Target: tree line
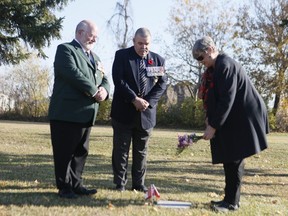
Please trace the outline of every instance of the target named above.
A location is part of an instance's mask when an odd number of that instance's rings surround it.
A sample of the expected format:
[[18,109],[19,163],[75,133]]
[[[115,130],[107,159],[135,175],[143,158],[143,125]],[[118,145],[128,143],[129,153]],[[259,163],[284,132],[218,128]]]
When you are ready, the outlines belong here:
[[[195,0],[174,0],[174,4],[170,10],[166,32],[162,33],[171,35],[173,42],[162,41],[158,42],[163,48],[166,60],[166,67],[170,85],[184,85],[190,94],[180,103],[168,104],[163,97],[158,106],[158,126],[202,128],[204,115],[201,102],[197,97],[198,89],[204,68],[192,56],[192,47],[195,41],[204,35],[209,35],[215,40],[220,51],[229,53],[242,64],[269,108],[270,126],[272,130],[283,131],[288,131],[288,39],[288,0],[253,0],[248,2],[230,1],[222,1],[204,0],[200,2]],[[2,118],[45,119],[49,102],[49,97],[48,93],[52,83],[49,69],[41,67],[37,62],[38,57],[46,58],[42,48],[50,45],[52,39],[61,38],[60,31],[62,27],[63,17],[57,18],[52,12],[56,10],[63,10],[70,1],[66,0],[51,1],[35,0],[26,1],[22,0],[17,1],[3,0],[0,4],[0,16],[2,21],[0,25],[0,65],[13,65],[12,69],[0,77],[1,85],[0,93],[7,95],[11,103],[1,113]],[[126,48],[133,35],[133,19],[131,11],[131,0],[122,0],[116,2],[115,12],[107,22],[107,26],[115,37],[115,45],[119,48]],[[101,106],[98,119],[101,123],[109,122],[109,114],[111,101],[107,101]]]

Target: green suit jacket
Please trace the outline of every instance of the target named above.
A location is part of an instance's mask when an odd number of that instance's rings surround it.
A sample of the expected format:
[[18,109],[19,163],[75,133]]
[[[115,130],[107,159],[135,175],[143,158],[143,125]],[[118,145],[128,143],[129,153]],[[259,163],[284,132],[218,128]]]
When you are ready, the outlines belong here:
[[94,125],[99,105],[92,96],[95,94],[100,86],[105,88],[109,96],[110,86],[108,80],[103,70],[102,64],[98,56],[94,53],[92,53],[95,64],[91,63],[88,57],[84,53],[80,45],[76,40],[71,41],[73,42],[61,44],[57,47],[54,64],[54,81],[53,92],[51,97],[48,116],[50,120],[55,120],[80,123],[90,123]]

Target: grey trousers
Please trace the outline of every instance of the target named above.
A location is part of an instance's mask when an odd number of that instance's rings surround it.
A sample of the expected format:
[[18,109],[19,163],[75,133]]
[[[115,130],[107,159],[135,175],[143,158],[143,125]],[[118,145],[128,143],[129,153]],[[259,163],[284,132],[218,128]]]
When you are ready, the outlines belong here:
[[129,153],[131,142],[132,144],[132,168],[131,172],[132,178],[132,187],[136,187],[144,184],[147,167],[147,160],[148,142],[150,135],[152,131],[152,128],[147,130],[142,129],[141,124],[140,118],[134,123],[130,125],[123,124],[112,119],[113,135],[112,165],[114,177],[114,184],[119,185],[125,186],[128,180],[127,177],[128,165]]

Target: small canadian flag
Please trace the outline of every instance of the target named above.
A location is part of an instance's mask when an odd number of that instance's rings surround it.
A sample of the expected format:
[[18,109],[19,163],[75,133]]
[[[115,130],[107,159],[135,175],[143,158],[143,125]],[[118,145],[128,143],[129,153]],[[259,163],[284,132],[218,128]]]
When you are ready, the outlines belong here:
[[155,196],[158,200],[160,197],[160,195],[157,189],[154,184],[151,184],[150,188],[149,186],[147,193],[146,191],[145,198],[146,200],[149,199],[153,200]]

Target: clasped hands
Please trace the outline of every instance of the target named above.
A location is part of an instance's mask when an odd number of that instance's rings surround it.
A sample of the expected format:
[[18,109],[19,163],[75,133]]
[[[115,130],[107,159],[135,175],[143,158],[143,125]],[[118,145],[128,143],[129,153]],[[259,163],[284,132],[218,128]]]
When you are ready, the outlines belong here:
[[145,99],[138,97],[137,96],[133,102],[132,102],[136,109],[136,110],[141,112],[146,110],[149,106],[149,104]]
[[106,99],[106,98],[108,94],[105,88],[100,86],[98,89],[97,93],[92,97],[98,102],[103,101]]

